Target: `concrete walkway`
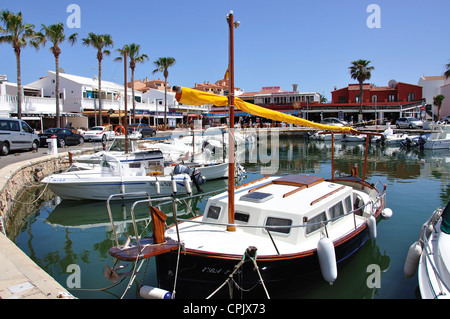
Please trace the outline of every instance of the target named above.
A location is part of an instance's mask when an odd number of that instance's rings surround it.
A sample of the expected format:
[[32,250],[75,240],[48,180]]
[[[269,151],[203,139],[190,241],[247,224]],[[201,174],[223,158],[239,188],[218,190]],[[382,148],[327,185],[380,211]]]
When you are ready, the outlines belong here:
[[[71,294],[53,278],[42,269],[6,236],[0,230],[0,299],[45,299],[68,298],[73,298]],[[28,156],[33,158],[27,160],[16,162],[0,169],[0,189],[4,188],[10,177],[26,167],[50,158],[69,156],[67,152],[56,155],[48,155],[44,152],[41,154],[24,153],[22,158]],[[77,150],[76,154],[82,150]],[[4,162],[6,158],[2,158]]]
[[4,234],[0,232],[0,299],[47,299],[66,298],[70,295],[67,290],[58,283],[35,263],[9,239]]

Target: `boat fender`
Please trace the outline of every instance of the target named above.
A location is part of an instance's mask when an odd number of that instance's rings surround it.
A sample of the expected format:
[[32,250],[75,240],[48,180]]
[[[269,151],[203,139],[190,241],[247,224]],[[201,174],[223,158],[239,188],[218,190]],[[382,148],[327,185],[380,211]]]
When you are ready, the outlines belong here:
[[192,194],[192,189],[191,184],[189,179],[185,177],[184,180],[184,184],[187,194]]
[[337,277],[337,267],[335,251],[334,246],[332,240],[326,237],[324,237],[319,240],[317,247],[317,251],[319,262],[320,267],[323,278],[331,285],[333,284]]
[[155,184],[156,193],[159,194],[160,194],[160,183],[158,179],[156,179]]
[[145,285],[140,288],[140,296],[145,299],[172,299],[172,295],[169,291],[154,287],[150,286],[145,286]]
[[374,216],[372,215],[368,218],[367,222],[369,233],[369,238],[373,240],[376,239],[377,235],[377,229],[376,220]]
[[404,267],[404,274],[406,278],[409,278],[413,276],[416,272],[420,257],[422,253],[422,246],[419,241],[417,241],[411,245],[408,252],[405,262]]
[[388,208],[384,208],[381,214],[381,215],[384,220],[390,219],[393,215],[393,213],[392,209]]
[[426,239],[428,239],[432,232],[434,228],[433,224],[432,223],[428,224],[429,223],[424,223],[422,226],[419,239],[422,239],[424,236],[425,234]]
[[172,175],[172,190],[175,195],[177,192],[177,188],[176,181],[173,177]]

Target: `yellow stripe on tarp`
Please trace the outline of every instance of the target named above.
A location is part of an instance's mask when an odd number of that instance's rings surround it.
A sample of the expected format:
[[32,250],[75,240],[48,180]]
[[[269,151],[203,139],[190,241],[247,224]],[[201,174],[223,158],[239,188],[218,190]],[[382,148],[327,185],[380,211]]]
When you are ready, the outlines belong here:
[[[268,109],[246,102],[239,98],[235,98],[235,105],[239,110],[261,117],[287,123],[297,124],[303,126],[315,128],[321,130],[334,131],[354,134],[358,134],[358,131],[350,127],[344,127],[325,125],[306,120],[287,114],[281,112]],[[178,102],[187,105],[199,105],[212,104],[216,106],[228,106],[228,97],[198,90],[181,87],[181,93],[176,93],[176,98]]]

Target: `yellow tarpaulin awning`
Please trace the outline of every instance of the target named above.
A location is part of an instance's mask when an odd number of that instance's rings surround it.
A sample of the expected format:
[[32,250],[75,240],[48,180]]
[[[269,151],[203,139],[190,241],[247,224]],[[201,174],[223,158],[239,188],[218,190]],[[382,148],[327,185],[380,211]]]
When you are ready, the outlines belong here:
[[[359,132],[353,128],[349,127],[344,127],[325,125],[313,122],[287,114],[262,107],[246,102],[239,98],[235,98],[235,106],[242,111],[261,117],[287,123],[297,124],[303,126],[315,128],[321,130],[334,131],[354,134],[358,134]],[[221,106],[223,107],[228,105],[228,97],[226,96],[218,95],[189,88],[181,87],[181,92],[176,92],[176,98],[178,102],[188,105],[199,105],[212,104],[216,106]]]

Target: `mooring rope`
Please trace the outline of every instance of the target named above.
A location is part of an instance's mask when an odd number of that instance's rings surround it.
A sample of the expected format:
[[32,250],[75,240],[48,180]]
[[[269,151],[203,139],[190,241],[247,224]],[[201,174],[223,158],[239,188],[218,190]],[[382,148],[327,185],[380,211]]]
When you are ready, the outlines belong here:
[[[210,299],[212,297],[226,285],[232,282],[236,285],[237,288],[243,291],[245,291],[243,288],[238,285],[237,284],[233,277],[236,273],[243,265],[247,260],[247,256],[252,261],[258,274],[261,283],[268,299],[270,299],[270,298],[269,294],[265,285],[258,267],[256,261],[256,249],[253,257],[249,253],[250,246],[245,252],[242,257],[242,258],[238,264],[236,264],[233,271],[228,277],[214,292],[209,295],[206,299]],[[255,287],[258,283],[253,287],[248,291],[249,291]],[[231,290],[230,293],[231,295]]]

